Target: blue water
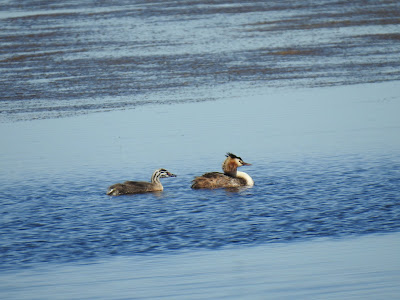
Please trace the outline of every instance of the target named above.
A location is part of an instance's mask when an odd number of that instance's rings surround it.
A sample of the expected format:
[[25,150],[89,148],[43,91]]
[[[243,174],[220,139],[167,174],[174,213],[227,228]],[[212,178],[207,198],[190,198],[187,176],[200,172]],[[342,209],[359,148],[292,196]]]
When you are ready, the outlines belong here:
[[[247,171],[252,175],[256,183],[255,187],[238,191],[215,190],[211,191],[190,191],[191,174],[181,174],[176,178],[164,179],[165,192],[158,194],[111,197],[104,195],[108,180],[100,173],[72,177],[60,174],[56,177],[41,176],[34,178],[25,178],[24,182],[3,183],[1,187],[1,268],[20,268],[43,262],[57,262],[82,261],[124,255],[140,255],[172,252],[177,250],[229,248],[238,245],[250,245],[301,240],[322,237],[340,237],[398,231],[400,227],[400,159],[390,156],[374,158],[358,156],[340,157],[276,162],[269,165],[258,164],[257,168],[249,167]],[[267,170],[267,174],[256,170]]]
[[[291,300],[295,296],[341,299],[351,296],[384,295],[391,299],[398,294],[399,265],[396,250],[400,229],[400,35],[400,9],[398,1],[203,1],[121,1],[117,3],[64,1],[27,1],[20,2],[4,1],[0,3],[0,265],[2,280],[1,296],[8,299],[78,299],[109,298],[192,298],[201,294],[217,298],[252,295],[260,299],[270,294]],[[255,187],[237,190],[190,190],[191,179],[205,172],[218,171],[227,151],[237,154],[253,165],[241,169],[254,177]],[[108,185],[127,180],[149,180],[153,169],[164,167],[179,177],[163,179],[163,193],[113,197],[105,195]],[[386,245],[373,245],[380,240],[394,247],[388,250]]]
[[297,2],[275,0],[269,1],[151,1],[85,2],[69,1],[27,1],[19,4],[4,0],[0,4],[0,84],[0,121],[52,118],[120,109],[130,109],[140,106],[152,104],[206,101],[241,95],[249,95],[255,87],[301,87],[330,86],[400,80],[400,56],[399,30],[400,4],[396,1],[358,1],[346,2],[321,0],[317,1],[302,0]]

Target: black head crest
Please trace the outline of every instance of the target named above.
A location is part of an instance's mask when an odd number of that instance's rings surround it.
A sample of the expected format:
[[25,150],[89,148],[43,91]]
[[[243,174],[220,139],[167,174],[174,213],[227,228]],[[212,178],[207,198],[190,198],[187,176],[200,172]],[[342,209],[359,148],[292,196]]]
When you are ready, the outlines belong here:
[[226,154],[226,157],[229,157],[233,159],[237,158],[240,159],[240,157],[236,156],[236,155],[229,152]]

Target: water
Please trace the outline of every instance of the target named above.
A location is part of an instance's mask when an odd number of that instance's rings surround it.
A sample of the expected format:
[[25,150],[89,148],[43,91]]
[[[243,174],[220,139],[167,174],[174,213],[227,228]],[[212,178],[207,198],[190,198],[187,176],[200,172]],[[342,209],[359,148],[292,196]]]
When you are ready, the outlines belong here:
[[11,299],[173,299],[263,299],[267,297],[273,299],[344,299],[396,299],[399,291],[398,282],[400,277],[398,253],[400,249],[399,233],[386,235],[370,235],[350,240],[346,239],[327,241],[308,242],[207,251],[193,251],[172,255],[156,255],[137,257],[127,257],[121,256],[98,263],[52,265],[42,266],[33,270],[29,269],[16,273],[7,273],[0,275],[3,298]]
[[0,111],[2,120],[26,120],[57,117],[109,110],[132,108],[142,105],[204,101],[248,94],[258,87],[326,86],[400,80],[400,59],[399,26],[400,4],[396,1],[355,1],[351,3],[331,1],[250,1],[243,2],[217,1],[121,1],[117,3],[64,1],[55,3],[51,1],[26,1],[19,3],[4,1],[0,4],[0,68],[1,72]]
[[[0,181],[1,244],[1,295],[8,299],[25,299],[161,298],[186,299],[265,297],[290,299],[294,297],[334,299],[353,298],[375,299],[383,295],[388,299],[396,299],[400,274],[398,254],[400,205],[400,159],[398,82],[331,88],[294,89],[281,92],[267,90],[265,96],[176,105],[149,107],[64,118],[1,124],[2,153]],[[226,151],[232,151],[254,165],[241,168],[254,178],[255,187],[236,191],[216,190],[190,190],[190,180],[206,171],[219,170]],[[179,176],[163,179],[164,193],[113,197],[105,196],[106,186],[129,179],[146,180],[158,167],[165,167]]]
[[171,178],[163,180],[166,192],[159,194],[124,196],[110,199],[105,193],[108,177],[93,174],[89,177],[72,176],[25,178],[24,182],[13,184],[18,187],[18,192],[9,191],[10,185],[2,187],[1,268],[19,268],[42,262],[57,262],[82,261],[124,255],[137,255],[163,253],[172,253],[177,250],[211,249],[230,248],[240,245],[253,245],[295,241],[321,237],[341,237],[398,231],[400,227],[399,219],[400,213],[400,161],[389,156],[377,159],[351,156],[338,159],[321,159],[317,161],[291,162],[281,162],[265,165],[258,163],[258,169],[268,169],[268,177],[264,178],[265,174],[249,169],[258,185],[253,188],[239,191],[192,191],[189,187],[192,176],[182,173],[179,179]]
[[[399,5],[396,1],[364,2],[251,1],[245,2],[120,2],[115,4],[67,1],[47,4],[28,1],[17,4],[3,0],[0,4],[0,83],[0,134],[1,138],[0,159],[0,294],[6,299],[181,298],[266,298],[339,298],[397,298],[399,273],[398,245],[400,226],[400,156]],[[218,171],[228,150],[254,165],[241,168],[254,178],[255,187],[241,190],[194,191],[190,189],[191,179],[205,172]],[[163,193],[113,197],[104,195],[108,185],[127,180],[149,180],[153,169],[165,167],[179,177],[163,179]]]

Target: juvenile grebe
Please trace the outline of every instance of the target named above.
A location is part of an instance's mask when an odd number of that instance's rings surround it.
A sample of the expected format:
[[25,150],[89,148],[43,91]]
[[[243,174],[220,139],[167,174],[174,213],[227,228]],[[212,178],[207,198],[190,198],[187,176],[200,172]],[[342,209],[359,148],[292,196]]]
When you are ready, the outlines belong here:
[[204,189],[227,188],[233,188],[245,186],[254,186],[254,181],[248,174],[243,172],[237,171],[237,168],[243,166],[251,164],[245,162],[239,157],[231,153],[227,153],[226,158],[222,165],[224,173],[216,172],[206,173],[203,175],[195,178],[192,182],[192,189]]
[[159,179],[162,178],[173,177],[177,176],[169,172],[165,169],[158,169],[153,172],[150,182],[127,181],[123,183],[118,183],[110,186],[107,191],[107,195],[116,196],[120,195],[129,194],[143,193],[150,192],[163,191],[163,187]]

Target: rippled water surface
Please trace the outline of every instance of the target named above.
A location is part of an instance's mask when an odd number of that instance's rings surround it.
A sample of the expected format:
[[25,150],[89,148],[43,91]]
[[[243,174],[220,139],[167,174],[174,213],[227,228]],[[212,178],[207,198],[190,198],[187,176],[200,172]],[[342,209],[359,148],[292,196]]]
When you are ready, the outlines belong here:
[[[126,111],[119,111],[80,117],[4,124],[0,127],[4,141],[2,168],[9,171],[1,175],[1,259],[3,268],[18,268],[41,262],[65,262],[124,255],[142,255],[194,249],[216,249],[245,245],[295,241],[323,237],[341,237],[398,231],[400,224],[400,163],[398,134],[400,126],[397,112],[400,104],[395,84],[368,86],[308,89],[250,99],[252,106],[246,106],[251,113],[243,114],[243,99],[238,99]],[[218,171],[228,149],[254,165],[241,168],[254,178],[255,187],[241,190],[190,190],[190,182],[194,177],[208,171]],[[163,193],[113,197],[105,196],[106,186],[127,180],[148,180],[153,170],[160,167],[166,168],[179,177],[162,179],[165,189]],[[245,122],[230,123],[227,114]]]
[[324,86],[396,80],[400,79],[400,4],[396,1],[274,1],[123,1],[110,3],[99,1],[63,1],[55,3],[51,1],[1,1],[0,6],[0,62],[1,78],[0,105],[1,119],[14,120],[56,117],[98,111],[131,108],[146,104],[202,101],[247,94],[256,87]]
[[108,179],[92,173],[90,178],[76,176],[69,178],[62,176],[54,178],[45,177],[13,183],[19,192],[12,191],[8,185],[2,187],[2,225],[0,232],[2,239],[1,256],[2,268],[13,268],[40,262],[56,262],[75,261],[119,255],[149,254],[192,249],[207,249],[299,240],[320,237],[336,237],[398,231],[400,227],[400,161],[392,157],[375,159],[360,157],[344,157],[336,159],[322,159],[318,161],[282,162],[258,166],[261,170],[268,169],[268,178],[263,178],[264,174],[253,169],[252,175],[257,185],[253,188],[236,191],[217,190],[209,191],[193,191],[189,188],[191,176],[183,174],[178,178],[164,179],[165,193],[159,194],[125,196],[110,198],[104,194]]
[[[396,1],[123,1],[109,3],[105,1],[0,1],[0,258],[1,280],[0,297],[7,299],[85,299],[119,297],[190,299],[253,295],[264,300],[266,293],[289,299],[296,295],[302,298],[338,299],[382,295],[387,299],[395,298],[400,271],[396,251],[400,228],[400,4]],[[252,165],[241,169],[254,177],[255,187],[237,190],[190,190],[191,179],[205,172],[219,171],[227,151],[237,154]],[[104,194],[109,185],[127,180],[148,180],[153,171],[161,166],[179,176],[162,180],[165,189],[162,193],[112,197]],[[129,293],[127,286],[136,288]]]

